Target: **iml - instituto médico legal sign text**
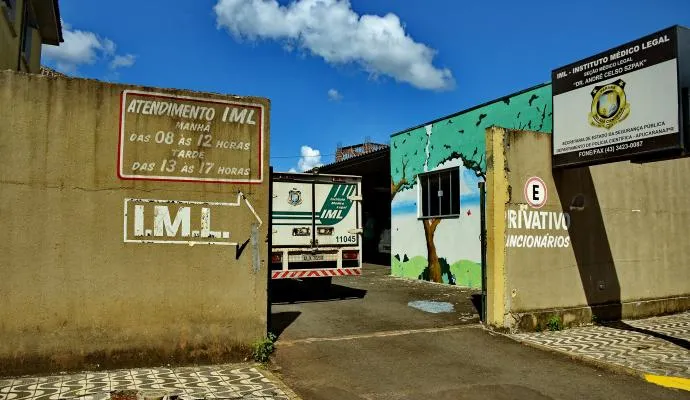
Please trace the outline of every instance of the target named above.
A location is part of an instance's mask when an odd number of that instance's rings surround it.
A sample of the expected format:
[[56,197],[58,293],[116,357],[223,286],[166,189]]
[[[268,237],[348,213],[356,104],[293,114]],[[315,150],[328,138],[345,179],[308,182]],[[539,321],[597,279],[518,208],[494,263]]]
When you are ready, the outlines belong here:
[[599,163],[648,153],[681,148],[678,61],[678,43],[679,27],[673,27],[553,71],[552,75],[553,103],[553,167]]

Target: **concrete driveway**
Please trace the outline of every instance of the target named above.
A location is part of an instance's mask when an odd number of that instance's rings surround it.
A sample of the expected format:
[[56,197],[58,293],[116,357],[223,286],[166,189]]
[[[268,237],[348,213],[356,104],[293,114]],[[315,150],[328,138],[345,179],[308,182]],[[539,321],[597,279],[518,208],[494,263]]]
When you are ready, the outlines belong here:
[[[412,280],[393,278],[389,276],[389,268],[380,266],[366,265],[363,276],[334,278],[329,292],[321,293],[308,285],[308,279],[304,284],[291,280],[276,281],[272,293],[272,326],[275,333],[279,334],[282,343],[291,342],[315,337],[324,338],[369,334],[377,332],[446,327],[461,324],[476,323],[480,320],[476,309],[472,302],[472,294],[478,299],[478,291]],[[437,313],[425,312],[407,305],[411,301],[423,301],[418,305],[433,307],[443,303],[451,303],[454,307],[454,313]]]
[[392,278],[387,267],[365,265],[363,277],[335,278],[332,290],[326,294],[319,294],[293,282],[284,282],[273,289],[273,330],[280,334],[275,359],[275,370],[290,387],[306,400],[337,399],[582,399],[688,399],[687,393],[659,387],[630,376],[603,371],[556,354],[540,351],[486,331],[479,325],[476,304],[478,292],[449,286]]

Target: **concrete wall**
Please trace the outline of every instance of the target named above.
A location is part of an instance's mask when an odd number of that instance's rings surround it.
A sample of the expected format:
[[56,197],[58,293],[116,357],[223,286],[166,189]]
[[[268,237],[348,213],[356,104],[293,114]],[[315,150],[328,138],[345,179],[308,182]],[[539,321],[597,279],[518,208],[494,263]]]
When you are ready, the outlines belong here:
[[[475,288],[481,288],[481,255],[479,193],[478,182],[484,179],[486,169],[485,146],[485,128],[496,124],[520,129],[525,128],[547,132],[551,130],[551,85],[542,85],[429,123],[394,135],[391,139],[391,174],[392,180],[391,227],[392,275],[416,279],[427,279],[431,276],[441,276],[441,282]],[[461,173],[460,216],[456,218],[443,218],[439,223],[429,245],[436,248],[440,262],[440,274],[429,274],[428,249],[423,220],[418,219],[418,193],[420,189],[416,177],[418,173],[459,166]]]
[[[56,78],[5,71],[0,73],[0,210],[3,228],[0,232],[0,294],[0,374],[159,363],[224,360],[239,354],[249,343],[265,335],[267,314],[267,243],[269,131],[269,102],[264,99],[108,84],[91,80]],[[163,98],[181,104],[208,104],[206,100],[263,106],[263,116],[254,114],[254,125],[220,122],[222,103],[206,133],[176,124],[188,119],[143,115],[129,108],[134,100],[148,97],[122,94],[125,89],[193,97],[201,100]],[[232,179],[263,177],[262,183],[248,184],[151,180],[152,175],[163,175],[160,157],[175,158],[172,149],[190,149],[189,158],[177,158],[177,169],[171,174],[186,179],[199,175],[182,171],[182,165],[197,167],[209,159],[234,167],[252,168],[248,176],[231,175]],[[201,134],[214,136],[203,161],[190,150],[205,150],[194,143]],[[220,136],[246,142],[241,149],[228,150],[214,146]],[[173,132],[174,140],[170,146],[154,143],[158,129]],[[134,162],[157,162],[153,172],[131,170]],[[121,113],[124,117],[124,141],[120,144]],[[125,150],[123,169],[119,171],[119,151]],[[120,179],[117,175],[139,175],[137,179]],[[181,137],[194,139],[189,147],[182,142]],[[256,133],[263,127],[263,143]],[[138,141],[149,134],[149,143]]]
[[[489,285],[491,321],[494,325],[528,330],[542,327],[550,315],[559,314],[567,325],[590,321],[593,316],[600,320],[642,317],[690,309],[690,242],[684,239],[684,232],[690,224],[690,191],[690,159],[669,160],[646,164],[623,162],[585,168],[551,171],[551,135],[495,128],[487,130],[487,139],[491,144],[488,158],[487,197],[489,201],[489,279],[494,286]],[[538,185],[536,198],[531,184],[525,191],[526,183],[534,177],[542,179],[545,189]]]

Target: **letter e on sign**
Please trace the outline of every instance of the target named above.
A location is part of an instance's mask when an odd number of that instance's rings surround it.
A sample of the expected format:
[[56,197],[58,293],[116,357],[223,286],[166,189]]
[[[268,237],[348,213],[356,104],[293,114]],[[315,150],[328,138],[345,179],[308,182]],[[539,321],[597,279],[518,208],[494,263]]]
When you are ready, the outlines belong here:
[[538,177],[532,177],[527,180],[524,190],[524,195],[525,199],[530,206],[534,208],[541,208],[546,203],[547,199],[547,190],[546,185],[542,179]]

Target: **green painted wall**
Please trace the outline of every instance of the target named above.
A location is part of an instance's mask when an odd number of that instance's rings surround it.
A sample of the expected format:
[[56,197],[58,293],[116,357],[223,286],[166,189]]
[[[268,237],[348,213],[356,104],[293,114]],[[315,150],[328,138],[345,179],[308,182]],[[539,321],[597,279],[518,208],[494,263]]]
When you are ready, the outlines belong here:
[[416,176],[420,173],[459,165],[461,172],[460,218],[441,219],[431,242],[439,255],[442,282],[476,288],[481,286],[480,222],[478,181],[482,181],[486,170],[485,147],[485,129],[493,125],[511,129],[522,129],[543,132],[552,132],[551,85],[543,85],[425,125],[391,136],[391,173],[393,184],[399,188],[392,200],[391,240],[392,252],[392,275],[420,279],[429,279],[427,245],[423,222],[417,218],[417,191]]

